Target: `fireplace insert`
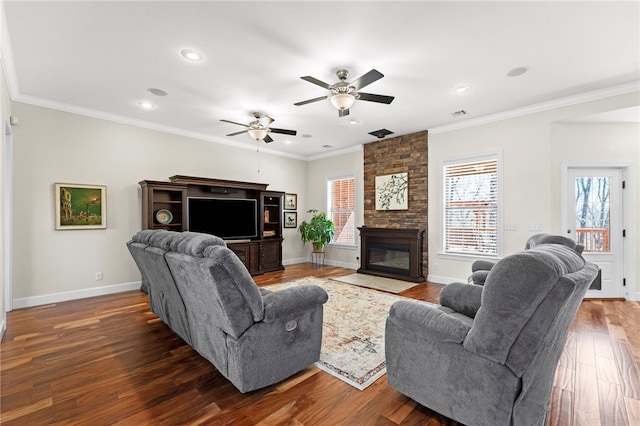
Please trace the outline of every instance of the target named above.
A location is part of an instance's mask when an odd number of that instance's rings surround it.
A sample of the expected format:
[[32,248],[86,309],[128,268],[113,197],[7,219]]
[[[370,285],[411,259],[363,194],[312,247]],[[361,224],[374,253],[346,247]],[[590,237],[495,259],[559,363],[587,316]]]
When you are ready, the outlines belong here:
[[378,228],[360,227],[361,247],[361,266],[358,270],[359,273],[369,274],[415,282],[425,281],[422,272],[422,246],[424,231],[417,229]]

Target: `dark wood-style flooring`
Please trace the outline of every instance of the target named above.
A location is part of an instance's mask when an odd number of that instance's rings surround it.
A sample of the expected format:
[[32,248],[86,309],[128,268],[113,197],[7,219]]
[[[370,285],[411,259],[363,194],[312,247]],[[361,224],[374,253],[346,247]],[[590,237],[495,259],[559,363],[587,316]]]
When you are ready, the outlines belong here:
[[[146,295],[137,291],[117,294],[17,310],[8,313],[7,328],[0,348],[1,424],[6,425],[219,425],[453,425],[458,424],[419,405],[388,386],[385,375],[363,392],[312,366],[293,377],[276,385],[242,395],[208,363],[172,332],[150,312]],[[558,368],[553,392],[549,425],[640,425],[640,302],[584,301],[575,321]],[[328,266],[317,268],[310,264],[287,266],[285,271],[255,277],[259,285],[278,283],[306,276],[328,277],[347,274],[354,271]],[[442,285],[423,283],[403,293],[407,297],[436,302]]]

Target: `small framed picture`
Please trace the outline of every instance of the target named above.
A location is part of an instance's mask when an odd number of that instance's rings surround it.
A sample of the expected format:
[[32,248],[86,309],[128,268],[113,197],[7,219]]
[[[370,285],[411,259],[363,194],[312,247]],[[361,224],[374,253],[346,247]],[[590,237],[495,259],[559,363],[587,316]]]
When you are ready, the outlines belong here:
[[54,187],[55,197],[55,230],[64,230],[101,229],[106,229],[106,185],[100,185],[72,184],[62,183],[55,183]]
[[284,212],[284,227],[287,228],[296,228],[297,226],[297,212]]
[[284,209],[287,210],[296,210],[297,208],[297,194],[287,193],[285,195]]

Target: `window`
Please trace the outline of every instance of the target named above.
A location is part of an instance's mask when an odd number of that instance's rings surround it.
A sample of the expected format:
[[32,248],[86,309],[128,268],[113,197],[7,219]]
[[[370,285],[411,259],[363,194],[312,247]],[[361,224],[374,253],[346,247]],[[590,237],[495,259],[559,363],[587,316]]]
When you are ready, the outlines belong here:
[[355,174],[350,174],[337,177],[332,177],[328,178],[327,196],[328,206],[327,210],[329,218],[334,222],[335,230],[335,234],[331,244],[354,246],[356,245],[355,236],[356,236],[355,219]]
[[498,220],[499,192],[499,167],[497,154],[492,156],[445,162],[443,166],[444,204],[443,220],[444,224],[444,252],[448,254],[457,254],[497,256],[499,244]]

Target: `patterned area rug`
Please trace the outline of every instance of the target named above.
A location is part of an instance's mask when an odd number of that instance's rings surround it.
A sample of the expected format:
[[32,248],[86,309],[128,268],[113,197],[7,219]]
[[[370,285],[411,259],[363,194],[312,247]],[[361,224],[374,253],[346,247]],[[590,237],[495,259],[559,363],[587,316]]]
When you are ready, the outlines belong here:
[[329,298],[323,309],[323,335],[320,359],[316,366],[362,391],[386,372],[384,341],[385,325],[390,306],[395,302],[406,298],[338,282],[312,277],[307,277],[290,282],[267,286],[271,291],[302,285],[318,285],[327,291]]

